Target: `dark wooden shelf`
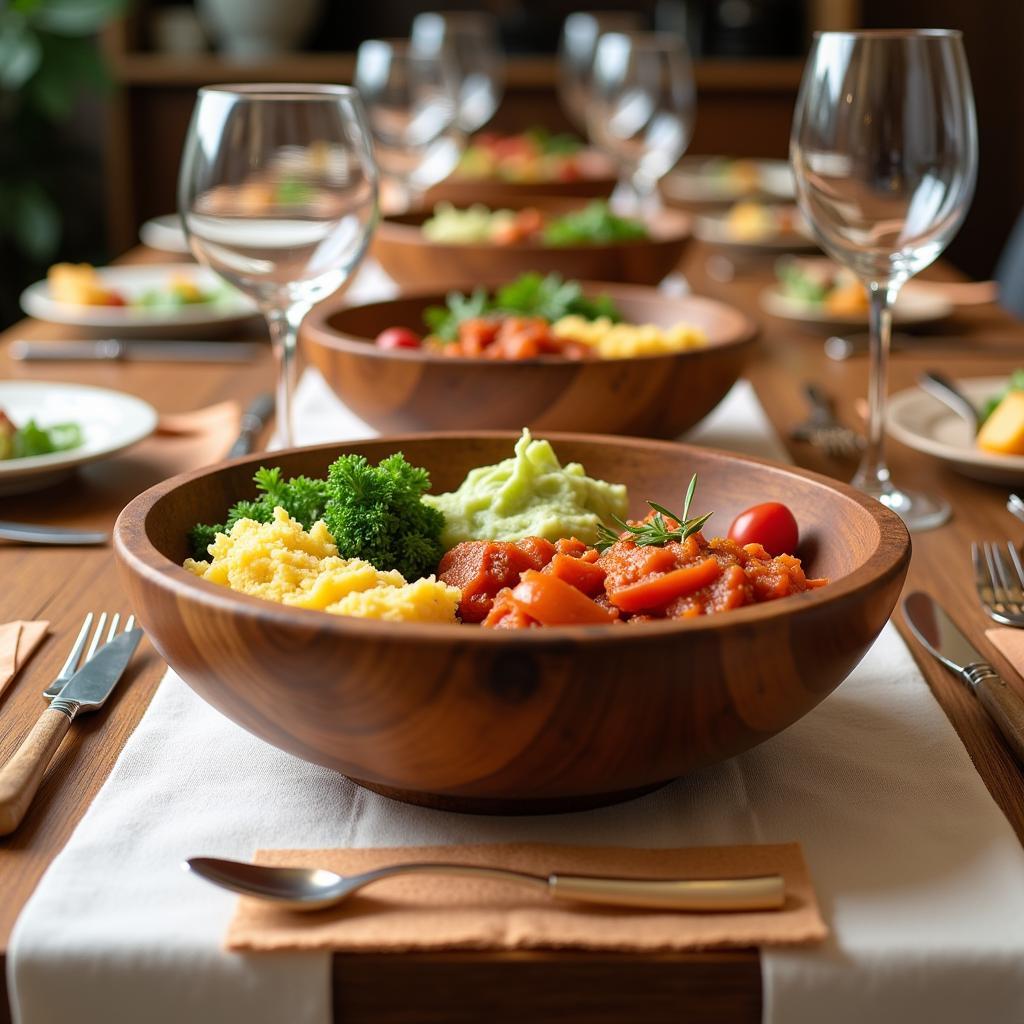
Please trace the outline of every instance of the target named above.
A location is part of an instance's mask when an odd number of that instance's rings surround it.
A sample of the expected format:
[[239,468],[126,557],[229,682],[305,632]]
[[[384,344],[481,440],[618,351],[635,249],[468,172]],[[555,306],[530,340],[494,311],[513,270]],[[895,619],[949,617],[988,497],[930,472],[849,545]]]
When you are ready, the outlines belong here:
[[[292,81],[332,82],[350,81],[354,66],[354,54],[317,52],[288,54],[257,62],[240,62],[212,53],[189,57],[143,52],[111,53],[112,70],[117,81],[130,87],[195,87],[214,82],[241,81],[285,82]],[[766,58],[754,60],[705,60],[696,62],[695,73],[698,89],[703,91],[763,93],[794,90],[798,87],[803,66],[803,60]],[[557,65],[551,56],[536,55],[509,58],[506,70],[506,86],[510,89],[550,89],[556,85]]]

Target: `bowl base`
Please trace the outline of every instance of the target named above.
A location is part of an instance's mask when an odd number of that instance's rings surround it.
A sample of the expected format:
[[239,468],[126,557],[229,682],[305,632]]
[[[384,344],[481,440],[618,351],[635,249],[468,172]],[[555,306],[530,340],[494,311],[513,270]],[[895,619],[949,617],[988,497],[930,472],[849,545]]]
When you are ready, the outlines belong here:
[[583,811],[632,800],[662,788],[672,780],[666,780],[636,788],[605,793],[555,797],[519,798],[494,798],[431,793],[394,788],[369,782],[349,776],[350,780],[361,787],[394,800],[439,810],[471,814],[509,816],[565,813]]

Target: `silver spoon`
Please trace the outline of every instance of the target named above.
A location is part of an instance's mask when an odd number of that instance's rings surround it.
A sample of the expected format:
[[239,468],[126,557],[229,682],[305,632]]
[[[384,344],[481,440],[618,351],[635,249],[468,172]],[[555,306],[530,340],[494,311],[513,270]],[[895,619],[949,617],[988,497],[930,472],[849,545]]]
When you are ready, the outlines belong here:
[[181,867],[225,889],[275,902],[288,909],[306,911],[338,905],[358,890],[381,879],[404,874],[425,874],[480,878],[523,884],[557,899],[641,908],[683,911],[715,912],[780,909],[785,901],[784,880],[778,875],[742,878],[698,880],[618,878],[553,874],[543,876],[505,869],[453,863],[409,863],[392,865],[356,875],[342,876],[324,869],[263,866],[223,859],[200,857],[186,860]]
[[971,430],[972,436],[976,435],[980,426],[980,417],[976,407],[945,375],[937,371],[926,371],[919,376],[918,383],[921,388],[944,404],[965,421]]
[[107,533],[44,526],[8,521],[0,521],[0,539],[32,544],[47,545],[104,545],[109,539]]

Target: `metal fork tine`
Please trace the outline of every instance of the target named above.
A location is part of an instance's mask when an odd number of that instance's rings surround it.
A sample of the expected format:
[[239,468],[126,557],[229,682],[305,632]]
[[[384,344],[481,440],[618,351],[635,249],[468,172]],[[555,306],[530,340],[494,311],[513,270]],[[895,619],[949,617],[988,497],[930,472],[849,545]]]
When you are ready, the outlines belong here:
[[135,617],[132,613],[126,621],[125,626],[124,632],[130,632],[135,626]]
[[111,619],[110,625],[105,642],[110,642],[115,638],[120,620],[120,613],[114,613]]
[[1008,602],[1014,602],[1013,592],[1014,584],[1011,578],[1011,572],[1000,547],[993,542],[990,546],[991,556],[997,572],[1000,585],[1005,595],[1004,599]]
[[971,547],[971,554],[976,586],[979,590],[989,585],[989,581],[983,560],[981,551],[978,542],[972,542]]
[[1024,567],[1015,546],[1012,542],[1007,542],[1007,548],[1011,562],[1016,573],[1019,587],[1024,591]]
[[105,628],[108,617],[106,611],[99,615],[98,623],[85,657],[85,661],[90,660],[94,655],[98,647]]
[[58,678],[62,678],[72,672],[76,665],[87,640],[94,616],[92,612],[88,612],[84,619],[78,635],[64,664],[58,674]]

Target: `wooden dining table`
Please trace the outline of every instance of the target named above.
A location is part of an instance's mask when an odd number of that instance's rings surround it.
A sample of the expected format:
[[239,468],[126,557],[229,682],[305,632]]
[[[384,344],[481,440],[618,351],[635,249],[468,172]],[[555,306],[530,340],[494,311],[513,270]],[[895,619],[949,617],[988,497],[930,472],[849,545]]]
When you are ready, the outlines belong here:
[[[334,956],[334,1019],[351,1024],[553,1021],[576,1024],[760,1021],[762,992],[757,949],[692,953],[512,952],[448,952],[339,955]],[[63,743],[24,822],[16,833],[0,841],[0,955],[5,954],[19,912],[87,809],[149,703],[165,668],[156,652],[144,642],[129,675],[103,713],[82,718]],[[770,261],[734,267],[734,279],[722,282],[722,259],[696,240],[689,246],[681,267],[695,292],[714,296],[747,312],[761,324],[760,345],[745,373],[796,464],[845,480],[855,467],[832,460],[810,445],[789,440],[790,429],[807,414],[801,385],[812,380],[834,399],[840,418],[857,427],[860,401],[867,394],[867,358],[861,355],[836,363],[823,355],[824,332],[770,317],[760,311],[759,294],[774,278]],[[111,548],[24,547],[0,541],[0,620],[49,619],[51,635],[0,699],[0,762],[11,755],[43,708],[41,693],[61,665],[86,611],[129,612]],[[988,622],[974,595],[969,544],[978,539],[1021,541],[1024,527],[1005,511],[1007,488],[968,480],[929,457],[890,442],[892,475],[902,485],[946,496],[955,511],[948,525],[913,536],[913,558],[906,588],[927,590],[939,598],[980,649],[1023,695],[1024,684],[983,636]],[[269,348],[248,364],[132,363],[22,363],[9,358],[12,339],[74,336],[69,329],[25,320],[0,335],[0,378],[75,381],[126,391],[151,402],[160,413],[182,412],[230,399],[245,404],[272,385],[273,365]],[[916,333],[892,358],[891,390],[910,387],[921,370],[938,366],[952,378],[1003,374],[1024,363],[1024,326],[993,304],[959,308],[946,322]],[[83,469],[74,480],[37,493],[0,499],[0,519],[109,530],[127,501],[157,480],[130,451]],[[963,684],[921,652],[897,612],[895,618],[934,693],[994,798],[1024,842],[1024,775],[988,716]],[[123,262],[165,262],[166,255],[139,248],[124,255]],[[10,1019],[4,972],[0,969],[0,1022]],[[927,275],[941,281],[958,280],[955,270],[939,265]]]

